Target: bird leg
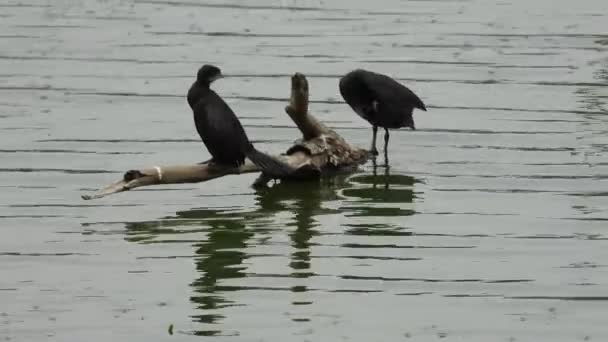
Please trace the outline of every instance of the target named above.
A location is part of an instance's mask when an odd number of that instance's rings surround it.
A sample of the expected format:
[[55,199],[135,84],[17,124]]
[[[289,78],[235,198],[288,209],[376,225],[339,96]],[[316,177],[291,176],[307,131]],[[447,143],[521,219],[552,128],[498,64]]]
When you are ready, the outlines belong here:
[[378,127],[374,125],[373,128],[373,133],[372,142],[371,146],[370,151],[373,156],[377,156],[378,154],[378,152],[376,146],[376,140]]
[[385,143],[384,147],[385,153],[387,150],[389,138],[390,137],[389,134],[388,128],[385,128],[384,143]]
[[388,128],[385,128],[384,143],[384,153],[385,165],[388,169],[389,165],[388,154],[388,149],[389,133]]

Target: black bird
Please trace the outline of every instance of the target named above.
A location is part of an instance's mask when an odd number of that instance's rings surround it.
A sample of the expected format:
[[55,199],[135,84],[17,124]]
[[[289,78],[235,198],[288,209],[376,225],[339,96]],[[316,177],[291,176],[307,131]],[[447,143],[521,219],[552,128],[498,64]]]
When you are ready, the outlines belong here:
[[255,149],[249,140],[240,122],[235,114],[219,95],[210,88],[210,84],[223,76],[219,68],[212,65],[204,65],[198,71],[196,80],[188,91],[187,100],[193,111],[196,129],[212,157],[212,161],[216,163],[234,167],[238,167],[243,164],[246,156],[261,169],[263,173],[274,178],[278,178],[286,176],[291,172],[291,168],[275,159]]
[[361,69],[357,69],[348,73],[340,79],[339,87],[342,97],[357,114],[372,124],[373,128],[373,135],[371,151],[374,155],[378,154],[376,147],[376,138],[378,126],[385,129],[385,156],[387,153],[387,148],[389,137],[389,128],[409,127],[415,131],[415,126],[412,114],[414,107],[426,111],[426,107],[419,97],[409,89],[388,76],[381,74]]

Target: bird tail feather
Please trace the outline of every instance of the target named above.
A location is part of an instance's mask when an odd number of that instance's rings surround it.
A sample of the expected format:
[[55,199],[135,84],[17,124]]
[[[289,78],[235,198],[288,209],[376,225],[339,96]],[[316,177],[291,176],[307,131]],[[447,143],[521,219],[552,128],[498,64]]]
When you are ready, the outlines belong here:
[[288,177],[293,174],[295,170],[286,164],[278,160],[273,157],[268,155],[253,148],[246,155],[252,162],[262,170],[262,172],[271,177],[276,178],[284,178]]
[[415,107],[424,111],[427,111],[426,107],[422,100],[416,96]]

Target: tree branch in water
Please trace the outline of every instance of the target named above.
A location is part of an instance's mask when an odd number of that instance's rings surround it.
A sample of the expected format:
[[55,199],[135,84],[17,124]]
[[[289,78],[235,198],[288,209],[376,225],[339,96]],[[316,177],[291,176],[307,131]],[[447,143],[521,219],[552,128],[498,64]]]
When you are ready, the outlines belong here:
[[[308,83],[304,75],[297,73],[291,78],[291,92],[290,101],[285,110],[301,132],[303,138],[298,140],[287,150],[286,154],[274,157],[297,171],[284,180],[299,180],[317,178],[322,174],[339,170],[352,170],[365,163],[370,155],[368,151],[351,145],[335,132],[324,125],[308,112],[309,97],[308,88]],[[121,179],[101,189],[95,193],[81,196],[86,200],[101,198],[116,193],[127,191],[138,187],[163,184],[194,183],[203,182],[228,175],[257,172],[261,171],[250,160],[246,159],[244,164],[237,168],[206,162],[201,164],[185,165],[156,166],[139,170],[128,170]],[[255,185],[262,185],[271,180],[262,174],[256,181]]]

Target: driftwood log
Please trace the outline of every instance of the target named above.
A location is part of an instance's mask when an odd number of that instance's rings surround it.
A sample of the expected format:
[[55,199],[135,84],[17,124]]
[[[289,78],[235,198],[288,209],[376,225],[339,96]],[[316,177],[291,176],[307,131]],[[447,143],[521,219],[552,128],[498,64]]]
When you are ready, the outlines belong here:
[[[299,139],[288,149],[286,153],[275,157],[295,170],[293,175],[284,180],[298,180],[314,178],[318,178],[323,174],[344,170],[354,170],[361,164],[365,163],[370,156],[369,151],[351,145],[335,132],[324,125],[308,112],[309,97],[308,83],[304,75],[297,73],[291,78],[291,94],[289,104],[284,109],[304,136]],[[157,166],[139,170],[128,170],[121,179],[107,186],[92,194],[82,195],[83,199],[87,200],[101,198],[112,194],[130,190],[138,187],[163,184],[192,183],[202,182],[228,175],[246,173],[260,172],[260,169],[247,159],[239,168],[228,167],[211,162],[189,165]],[[253,185],[264,185],[271,179],[262,174]]]

